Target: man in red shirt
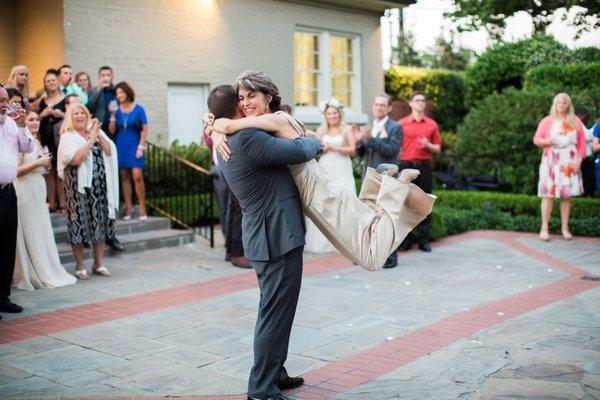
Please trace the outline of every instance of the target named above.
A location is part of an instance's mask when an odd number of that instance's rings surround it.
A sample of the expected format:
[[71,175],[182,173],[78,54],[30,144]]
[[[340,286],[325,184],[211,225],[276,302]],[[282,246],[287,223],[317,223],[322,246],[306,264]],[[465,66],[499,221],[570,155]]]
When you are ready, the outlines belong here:
[[[425,116],[424,112],[426,105],[426,95],[422,92],[416,91],[411,94],[409,104],[412,111],[410,115],[400,120],[403,132],[402,149],[399,164],[399,171],[407,168],[418,169],[421,173],[413,182],[427,193],[431,193],[433,180],[432,165],[432,156],[441,152],[441,138],[437,122]],[[431,248],[429,244],[429,230],[431,223],[431,214],[417,226],[419,250],[430,252]],[[407,251],[411,249],[416,237],[411,232],[399,247],[399,251]]]

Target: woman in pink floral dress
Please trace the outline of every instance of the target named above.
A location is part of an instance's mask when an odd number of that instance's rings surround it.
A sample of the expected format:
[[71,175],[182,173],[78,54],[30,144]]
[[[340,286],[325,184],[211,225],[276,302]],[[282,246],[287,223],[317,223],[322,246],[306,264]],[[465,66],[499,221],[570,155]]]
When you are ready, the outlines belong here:
[[533,141],[535,145],[543,149],[543,153],[539,171],[538,196],[542,197],[541,206],[542,223],[540,233],[540,240],[549,241],[549,230],[548,225],[552,210],[554,198],[560,198],[561,230],[563,238],[567,240],[573,239],[569,229],[570,197],[583,194],[583,187],[581,175],[581,162],[585,156],[585,140],[582,123],[574,114],[574,110],[570,97],[565,93],[560,93],[555,96],[549,116],[545,117],[539,124]]

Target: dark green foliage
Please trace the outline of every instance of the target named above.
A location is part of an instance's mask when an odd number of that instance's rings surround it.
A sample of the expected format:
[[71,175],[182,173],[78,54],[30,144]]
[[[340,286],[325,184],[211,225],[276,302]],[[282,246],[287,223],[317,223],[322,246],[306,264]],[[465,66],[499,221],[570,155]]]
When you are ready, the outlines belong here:
[[552,64],[546,64],[535,67],[531,69],[525,74],[524,85],[525,90],[545,90],[557,93],[561,92],[574,93],[581,91],[590,89],[591,87],[600,85],[600,62],[592,63]]
[[466,104],[469,109],[493,92],[500,92],[509,87],[522,88],[524,75],[528,70],[536,66],[549,63],[567,63],[572,61],[574,56],[572,51],[552,38],[547,36],[538,35],[528,39],[513,43],[495,45],[482,54],[471,68],[467,69],[466,76]]
[[596,47],[585,47],[579,48],[574,50],[573,61],[574,62],[587,63],[600,62],[600,48]]
[[[540,212],[540,198],[532,195],[491,192],[476,192],[443,190],[434,191],[438,198],[437,203],[444,206],[459,209],[485,209],[491,207],[500,211],[515,215],[538,216]],[[600,217],[600,199],[577,197],[571,198],[571,216],[575,218],[581,218]],[[554,213],[558,214],[559,201],[557,200],[554,205]]]
[[180,145],[177,139],[171,145],[169,150],[178,155],[193,163],[198,165],[210,171],[210,167],[211,159],[212,155],[209,149],[206,145],[198,143],[192,143],[188,145]]
[[[539,232],[540,226],[540,220],[539,216],[519,215],[515,216],[492,207],[481,209],[457,209],[440,205],[434,209],[431,234],[433,240],[443,237],[474,230],[502,230],[532,232]],[[586,218],[571,218],[570,223],[570,229],[573,234],[579,236],[600,237],[600,215]],[[550,231],[554,233],[560,233],[561,225],[559,215],[554,215],[550,221]]]
[[[577,30],[575,37],[579,37],[582,33],[600,27],[600,2],[596,0],[513,0],[454,0],[453,11],[444,14],[458,24],[458,31],[471,31],[485,28],[494,40],[500,40],[505,28],[508,17],[520,12],[525,12],[532,17],[535,33],[544,33],[555,17],[557,9],[563,8],[567,11],[561,19]],[[578,7],[572,10],[573,5]],[[570,18],[565,17],[570,14]]]
[[[541,158],[541,151],[533,145],[532,140],[540,120],[549,113],[554,93],[547,91],[526,92],[510,88],[501,93],[496,93],[487,97],[471,110],[459,127],[456,142],[446,155],[456,162],[459,172],[472,175],[476,174],[497,175],[500,182],[512,186],[512,192],[532,194],[537,192],[537,175]],[[572,98],[575,107],[586,107],[593,115],[599,110],[600,100],[600,89],[593,89],[585,92],[575,93]]]

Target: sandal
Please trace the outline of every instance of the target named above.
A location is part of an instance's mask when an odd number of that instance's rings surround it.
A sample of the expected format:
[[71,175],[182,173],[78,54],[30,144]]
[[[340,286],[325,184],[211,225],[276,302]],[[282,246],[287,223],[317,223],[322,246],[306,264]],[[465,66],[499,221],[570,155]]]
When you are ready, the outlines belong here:
[[547,242],[550,240],[549,233],[547,229],[542,229],[539,234],[540,240],[545,241],[543,242]]
[[102,276],[107,277],[111,276],[110,272],[103,266],[100,267],[92,269],[93,274],[99,275]]
[[146,215],[139,215],[139,220],[142,221],[146,221],[148,218],[148,216]]
[[81,270],[76,270],[75,272],[75,276],[80,280],[87,280],[89,277],[87,271],[88,270],[83,269]]
[[563,238],[568,241],[573,239],[573,235],[570,232],[568,228],[569,227],[565,228],[563,227],[561,230]]

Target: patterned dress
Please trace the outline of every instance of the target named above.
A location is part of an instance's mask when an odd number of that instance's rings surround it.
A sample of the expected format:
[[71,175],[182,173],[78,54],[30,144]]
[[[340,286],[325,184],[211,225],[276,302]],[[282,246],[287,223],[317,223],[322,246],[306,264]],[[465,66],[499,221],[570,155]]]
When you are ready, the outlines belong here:
[[64,169],[65,197],[68,219],[68,227],[70,242],[73,246],[91,242],[95,243],[105,240],[109,224],[107,190],[106,177],[101,146],[97,143],[92,147],[93,161],[93,167],[92,188],[86,188],[85,193],[81,193],[77,190],[78,182],[78,167],[69,165]]
[[578,196],[583,194],[583,186],[581,172],[574,172],[574,165],[578,159],[577,140],[577,131],[564,121],[555,121],[552,125],[550,136],[556,144],[550,147],[548,152],[542,158],[539,170],[538,197],[567,199],[573,196]]

